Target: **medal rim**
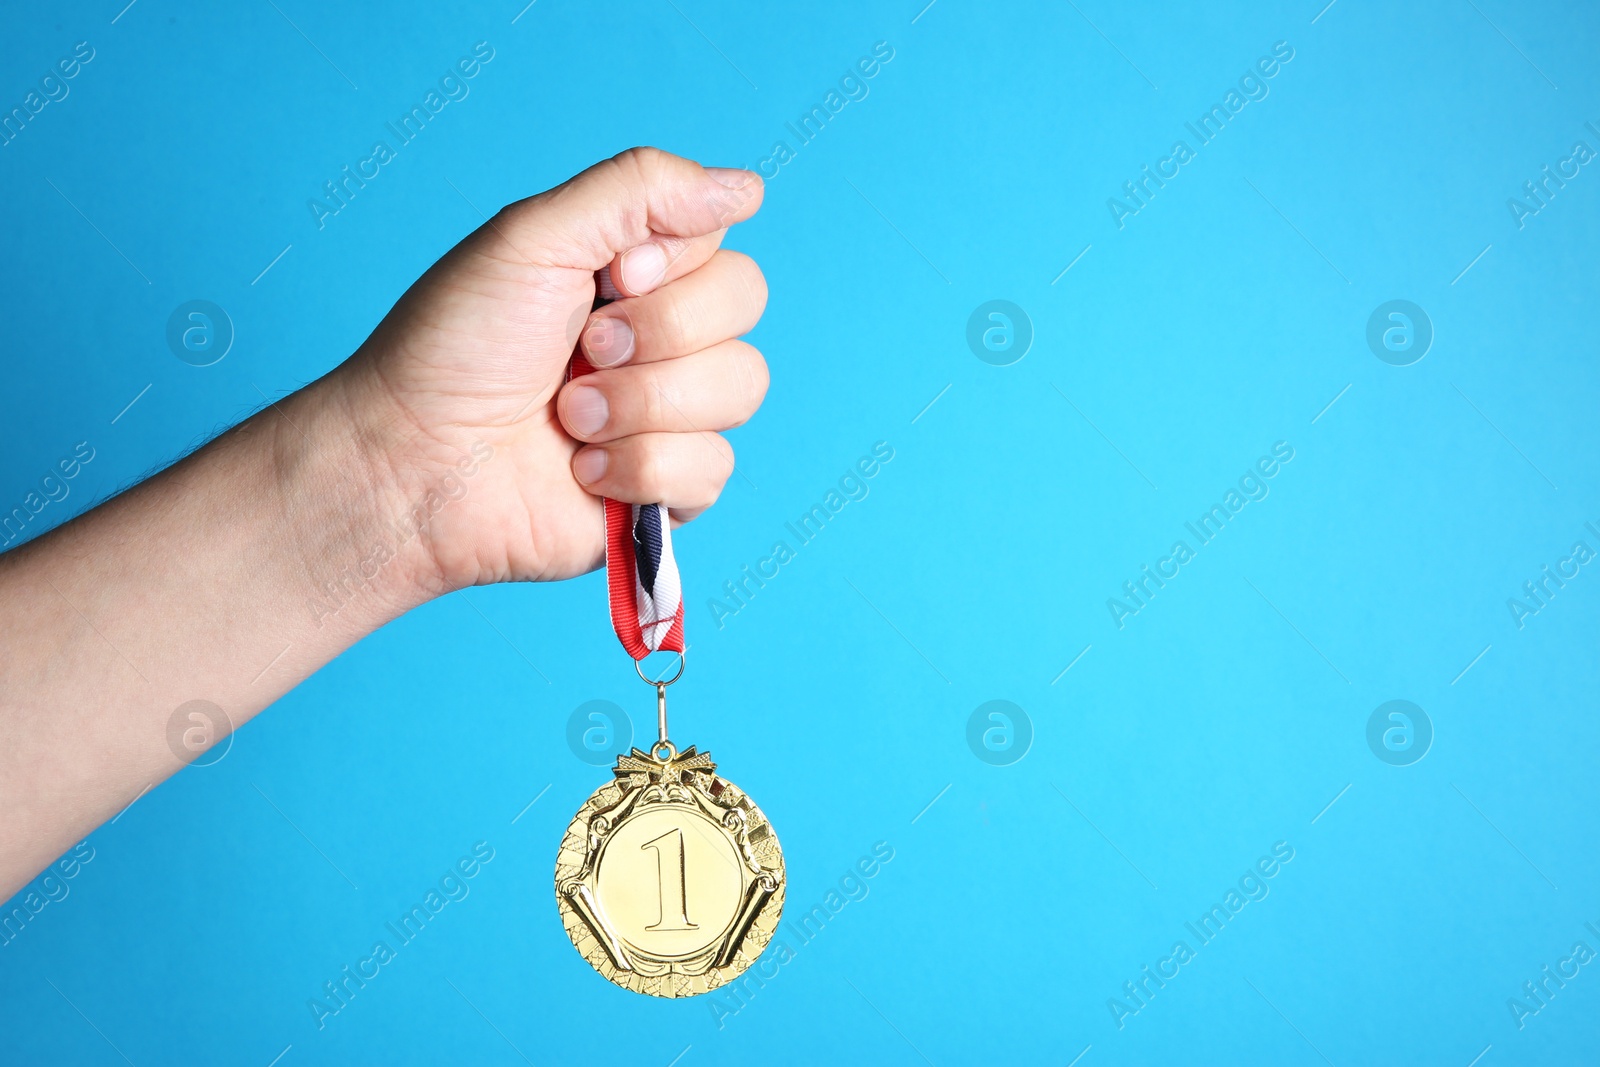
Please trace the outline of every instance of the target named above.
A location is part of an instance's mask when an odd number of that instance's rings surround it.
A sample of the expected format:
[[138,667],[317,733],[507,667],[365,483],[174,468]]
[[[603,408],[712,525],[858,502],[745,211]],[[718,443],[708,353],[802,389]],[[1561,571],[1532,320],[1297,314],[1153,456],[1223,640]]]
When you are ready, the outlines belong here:
[[[744,825],[739,831],[721,824],[689,799],[668,798],[643,805],[643,811],[658,810],[657,803],[678,806],[710,823],[721,833],[747,874],[741,881],[746,890],[768,877],[775,883],[749,917],[737,911],[709,945],[685,956],[669,957],[641,952],[642,957],[669,967],[660,975],[647,975],[618,966],[607,946],[567,892],[569,888],[587,901],[585,906],[598,907],[593,892],[578,893],[579,887],[594,887],[605,851],[621,827],[641,813],[639,806],[631,807],[605,834],[607,839],[595,849],[592,861],[587,860],[590,821],[597,812],[627,804],[631,793],[662,785],[648,781],[605,801],[604,796],[639,768],[623,768],[624,760],[647,761],[662,765],[696,754],[692,745],[681,753],[668,743],[669,758],[663,762],[654,756],[661,746],[652,746],[648,754],[636,748],[628,755],[619,755],[613,779],[598,786],[575,812],[566,828],[557,851],[554,890],[564,931],[576,950],[595,971],[612,984],[645,995],[669,999],[705,994],[739,978],[759,957],[777,934],[787,890],[786,864],[780,839],[771,821],[746,790],[718,771],[705,752],[707,767],[683,771],[679,780],[666,785],[697,791],[726,812],[741,812]],[[691,974],[675,969],[676,964],[718,952],[716,944],[743,921],[748,924],[726,964],[710,963],[702,972]],[[742,847],[754,851],[748,837],[765,826],[764,848],[769,841],[776,863],[752,871],[742,857]],[[719,792],[687,780],[700,773],[736,793],[735,803],[724,807]],[[620,935],[610,932],[613,941],[621,941]]]

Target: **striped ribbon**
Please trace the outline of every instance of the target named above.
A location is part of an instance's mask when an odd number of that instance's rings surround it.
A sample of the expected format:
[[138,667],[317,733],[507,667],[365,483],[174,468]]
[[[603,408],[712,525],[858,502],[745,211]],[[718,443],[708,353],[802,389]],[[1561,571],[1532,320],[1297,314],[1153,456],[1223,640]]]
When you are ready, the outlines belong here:
[[[604,502],[607,579],[612,625],[626,651],[637,661],[656,651],[684,652],[684,612],[680,575],[672,548],[668,510],[661,504],[634,505],[606,498]],[[579,377],[595,370],[582,356],[573,356],[569,377]],[[607,277],[603,277],[598,308],[617,296]]]

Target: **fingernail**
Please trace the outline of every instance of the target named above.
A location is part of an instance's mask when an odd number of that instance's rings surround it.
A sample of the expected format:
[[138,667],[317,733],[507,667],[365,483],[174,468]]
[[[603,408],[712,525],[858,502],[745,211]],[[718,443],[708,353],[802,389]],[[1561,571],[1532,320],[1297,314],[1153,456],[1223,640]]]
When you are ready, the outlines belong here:
[[599,480],[605,473],[609,460],[608,452],[601,448],[585,448],[576,454],[572,463],[573,474],[582,485],[589,485]]
[[714,168],[705,168],[707,174],[719,183],[730,189],[741,189],[748,185],[755,176],[751,171],[734,168]]
[[584,350],[591,364],[597,367],[614,367],[627,361],[634,352],[635,334],[630,325],[625,319],[610,315],[600,315],[593,318],[583,336]]
[[651,290],[661,283],[667,270],[667,260],[663,249],[655,243],[647,243],[629,250],[623,256],[620,264],[624,284],[631,293],[640,294]]
[[601,430],[608,422],[609,410],[606,398],[599,390],[586,386],[577,386],[569,396],[566,408],[566,421],[573,431],[580,436],[587,437]]

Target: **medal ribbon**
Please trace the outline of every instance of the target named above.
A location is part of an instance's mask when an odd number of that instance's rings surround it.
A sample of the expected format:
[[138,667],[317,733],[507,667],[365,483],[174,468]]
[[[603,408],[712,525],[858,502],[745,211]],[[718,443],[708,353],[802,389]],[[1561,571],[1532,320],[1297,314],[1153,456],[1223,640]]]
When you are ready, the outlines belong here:
[[[684,652],[684,612],[680,575],[672,548],[668,510],[661,504],[635,505],[607,498],[603,500],[606,531],[606,563],[611,623],[625,649],[637,661],[656,651]],[[571,379],[590,373],[595,369],[577,354],[569,367]],[[605,277],[597,307],[609,302],[604,295],[615,295]]]

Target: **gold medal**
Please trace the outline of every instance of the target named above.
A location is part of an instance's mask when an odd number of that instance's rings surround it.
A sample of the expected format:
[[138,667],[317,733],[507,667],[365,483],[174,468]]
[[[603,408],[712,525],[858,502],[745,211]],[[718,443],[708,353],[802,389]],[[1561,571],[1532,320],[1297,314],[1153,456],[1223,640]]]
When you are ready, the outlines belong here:
[[718,775],[709,754],[690,747],[680,753],[666,736],[665,683],[656,681],[660,739],[648,752],[637,749],[618,757],[613,780],[598,788],[573,817],[559,850],[555,871],[556,898],[566,932],[581,955],[607,980],[637,992],[665,998],[705,993],[737,977],[762,953],[778,924],[785,891],[785,870],[779,839],[761,810],[737,785]]

